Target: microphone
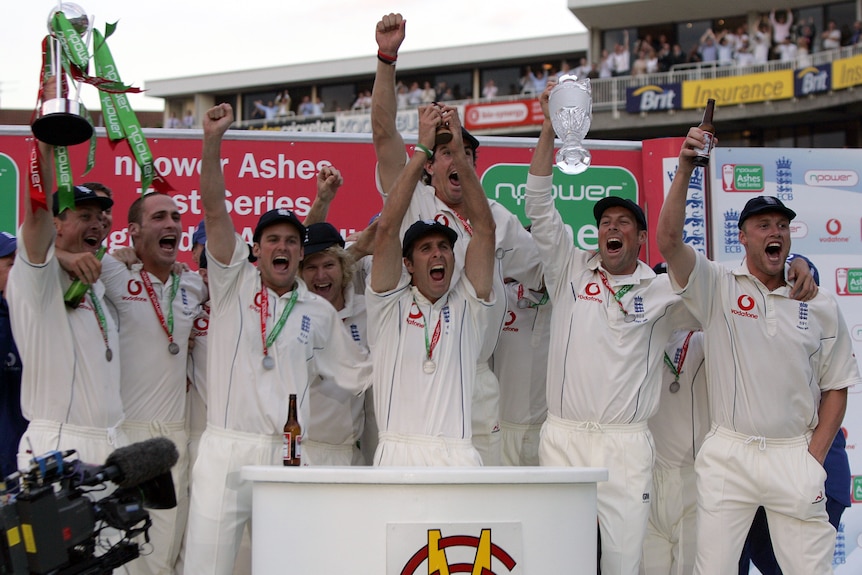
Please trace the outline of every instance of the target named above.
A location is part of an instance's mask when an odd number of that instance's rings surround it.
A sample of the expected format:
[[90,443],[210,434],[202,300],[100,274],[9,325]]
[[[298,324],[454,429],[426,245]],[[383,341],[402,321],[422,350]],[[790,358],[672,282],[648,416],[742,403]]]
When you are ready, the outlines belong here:
[[179,456],[177,449],[172,441],[164,437],[159,437],[135,443],[118,449],[109,455],[102,469],[96,476],[101,480],[109,480],[117,484],[121,488],[134,487],[169,472],[178,460]]

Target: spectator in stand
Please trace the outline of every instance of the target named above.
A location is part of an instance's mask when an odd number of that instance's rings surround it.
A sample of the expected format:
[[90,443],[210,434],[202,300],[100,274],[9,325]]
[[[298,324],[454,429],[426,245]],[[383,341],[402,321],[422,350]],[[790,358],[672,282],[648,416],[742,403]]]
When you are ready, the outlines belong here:
[[491,99],[496,97],[498,93],[498,88],[495,83],[493,79],[488,79],[485,84],[482,91],[482,97],[487,99]]
[[265,106],[261,100],[257,100],[253,103],[256,109],[263,113],[265,120],[270,120],[275,118],[278,112],[279,108],[270,101]]
[[[569,74],[574,74],[581,77],[577,72],[577,68],[573,71],[567,60],[562,60],[560,65],[560,69],[553,75],[558,81],[561,76]],[[586,64],[586,58],[581,58],[581,64]],[[586,76],[586,74],[583,75]]]
[[854,45],[859,44],[862,40],[862,21],[856,20],[853,25],[852,33],[850,38],[849,45]]
[[797,55],[797,47],[791,40],[789,35],[784,38],[784,40],[773,49],[773,53],[776,54],[781,62],[793,62]]
[[759,24],[753,38],[753,59],[755,64],[764,64],[768,61],[771,44],[769,23],[762,20]]
[[312,115],[323,115],[324,111],[325,104],[321,101],[319,97],[315,97],[312,104]]
[[172,112],[168,120],[166,128],[173,129],[181,128],[182,126],[180,119],[177,116],[175,112]]
[[527,75],[533,86],[533,92],[536,94],[541,94],[548,82],[549,74],[545,69],[540,69],[538,73],[534,73],[532,68],[527,67]]
[[655,50],[650,46],[646,51],[645,57],[646,65],[646,71],[648,74],[657,73],[659,70],[659,63],[657,54]]
[[815,26],[813,17],[809,17],[807,21],[802,21],[798,23],[794,30],[794,36],[797,40],[801,37],[807,37],[809,50],[813,52],[816,50],[817,42],[817,36],[815,32]]
[[311,101],[310,96],[303,96],[301,103],[299,107],[298,112],[300,116],[310,116],[314,114],[314,106]]
[[686,55],[683,51],[680,44],[676,43],[672,45],[672,46],[668,55],[662,61],[660,58],[660,65],[664,67],[664,71],[670,71],[674,66],[686,63],[687,61]]
[[451,101],[455,100],[455,97],[452,88],[447,87],[440,97],[440,101]]
[[799,69],[811,66],[812,62],[810,54],[808,39],[804,36],[798,38],[796,44],[796,50],[797,68]]
[[406,85],[399,81],[397,87],[396,91],[397,105],[398,109],[406,109],[408,106],[409,91]]
[[628,30],[623,32],[623,42],[615,45],[613,54],[610,57],[612,75],[616,77],[621,76],[629,75],[631,70],[630,54],[628,49],[629,41]]
[[422,100],[422,91],[419,86],[418,82],[412,82],[408,91],[408,106],[417,106],[421,104]]
[[[593,69],[593,66],[589,62],[586,57],[581,57],[579,66],[574,69],[573,73],[579,78],[585,78],[589,76]],[[561,70],[558,76],[562,75],[570,72],[566,71],[569,67],[567,62],[563,61],[561,66]]]
[[613,76],[612,60],[608,51],[609,50],[603,49],[601,53],[601,57],[597,67],[598,69],[598,78],[609,78]]
[[291,113],[290,107],[291,103],[291,98],[288,91],[285,89],[276,96],[275,103],[278,108],[277,115],[282,117],[290,115]]
[[699,44],[694,44],[688,52],[687,57],[687,63],[698,63],[703,61],[699,49],[700,48]]
[[830,50],[840,48],[842,36],[841,31],[837,26],[835,20],[830,20],[827,25],[827,27],[821,35],[821,45],[823,50]]
[[700,61],[707,63],[718,61],[718,49],[716,43],[716,38],[712,29],[708,28],[701,37],[700,40],[698,49],[700,56]]
[[723,34],[718,42],[717,51],[719,65],[724,66],[731,65],[734,63],[735,39],[733,42],[729,40],[727,34]]
[[190,108],[186,113],[183,119],[183,127],[187,129],[192,129],[195,125],[195,117],[193,112]]
[[647,58],[646,51],[642,49],[638,51],[637,56],[633,63],[631,67],[631,76],[641,76],[647,74]]
[[743,67],[752,65],[755,63],[754,54],[749,42],[748,38],[745,38],[735,55],[736,66]]
[[[436,92],[429,82],[425,80],[421,94],[421,100],[422,104],[430,104],[436,101]],[[369,107],[370,105],[370,99],[371,95],[369,91]]]
[[772,27],[773,43],[776,47],[783,42],[785,38],[790,36],[793,23],[793,12],[789,9],[777,13],[774,8],[769,15],[769,21]]

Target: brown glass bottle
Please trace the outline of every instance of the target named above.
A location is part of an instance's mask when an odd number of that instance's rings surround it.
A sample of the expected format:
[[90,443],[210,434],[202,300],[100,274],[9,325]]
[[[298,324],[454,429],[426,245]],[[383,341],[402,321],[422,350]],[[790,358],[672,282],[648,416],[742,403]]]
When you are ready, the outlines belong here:
[[297,403],[296,394],[290,394],[289,399],[289,406],[288,417],[283,429],[283,466],[299,466],[301,463],[301,428],[297,416]]
[[704,134],[705,144],[704,146],[698,153],[693,162],[695,166],[706,167],[709,163],[710,154],[714,142],[715,128],[713,123],[713,119],[715,103],[715,99],[708,99],[701,123],[697,127],[706,133]]

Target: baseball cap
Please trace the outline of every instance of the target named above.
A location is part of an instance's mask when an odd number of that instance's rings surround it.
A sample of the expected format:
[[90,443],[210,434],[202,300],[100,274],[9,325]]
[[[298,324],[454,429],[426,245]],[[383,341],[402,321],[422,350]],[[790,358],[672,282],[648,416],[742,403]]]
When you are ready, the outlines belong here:
[[454,245],[458,237],[456,232],[448,226],[432,220],[419,220],[410,226],[404,235],[402,253],[403,257],[408,257],[415,242],[429,235],[438,234],[445,236],[449,240],[450,244]]
[[282,208],[266,211],[259,219],[253,235],[254,244],[259,242],[264,229],[273,225],[284,222],[293,225],[300,233],[301,240],[305,241],[306,233],[306,229],[296,216],[293,211]]
[[205,221],[202,220],[197,226],[193,234],[192,239],[192,246],[199,244],[205,245],[207,240],[205,226]]
[[462,140],[475,152],[480,145],[479,140],[471,134],[462,126],[461,130],[462,132]]
[[631,211],[634,215],[640,229],[646,230],[647,226],[645,216],[643,210],[636,203],[629,199],[623,198],[616,196],[608,196],[596,203],[593,210],[594,216],[598,224],[604,212],[611,207],[621,207]]
[[[96,202],[103,211],[112,207],[114,203],[112,199],[107,197],[98,195],[91,189],[81,185],[73,186],[73,191],[74,203],[76,207],[85,202]],[[56,217],[60,212],[59,204],[60,206],[58,192],[55,191],[53,195],[53,212]]]
[[343,248],[346,243],[336,228],[331,224],[327,222],[321,222],[312,224],[306,229],[306,239],[304,245],[304,253],[306,257],[313,254],[324,250],[334,245],[338,245]]
[[16,237],[7,232],[0,232],[0,258],[6,257],[15,252],[17,245]]
[[661,262],[657,264],[652,268],[654,272],[658,275],[666,273],[668,273],[668,269],[667,264],[666,262]]
[[740,230],[744,222],[750,216],[766,212],[774,212],[782,214],[792,221],[796,217],[796,213],[792,209],[788,208],[778,199],[772,196],[758,196],[749,200],[743,209],[738,221],[738,226]]

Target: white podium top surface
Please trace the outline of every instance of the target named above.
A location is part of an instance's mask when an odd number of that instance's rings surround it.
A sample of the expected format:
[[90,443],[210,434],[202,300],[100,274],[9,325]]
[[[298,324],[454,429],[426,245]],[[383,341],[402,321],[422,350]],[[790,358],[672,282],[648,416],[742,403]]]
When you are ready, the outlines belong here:
[[245,480],[268,483],[317,484],[398,484],[421,485],[466,484],[547,484],[592,483],[608,480],[608,470],[604,468],[540,467],[352,467],[311,467],[243,466],[240,476]]

